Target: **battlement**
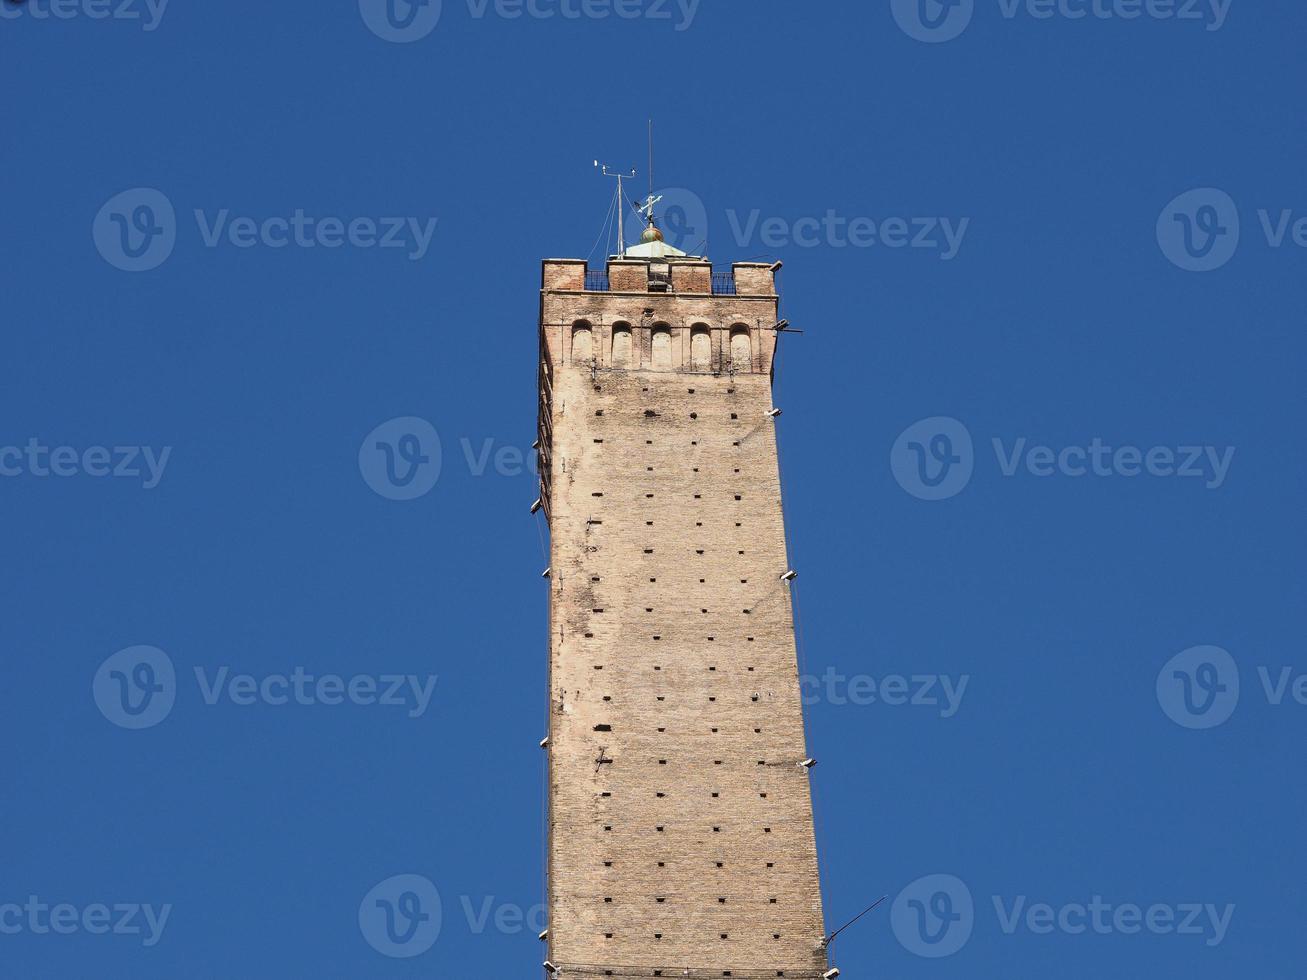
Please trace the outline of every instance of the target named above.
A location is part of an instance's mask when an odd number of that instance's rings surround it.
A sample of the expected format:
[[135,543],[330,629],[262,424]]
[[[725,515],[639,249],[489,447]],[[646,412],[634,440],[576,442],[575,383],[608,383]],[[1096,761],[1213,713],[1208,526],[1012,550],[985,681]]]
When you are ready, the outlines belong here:
[[728,271],[716,269],[708,259],[690,256],[667,256],[653,258],[611,257],[603,269],[592,270],[584,259],[545,259],[542,268],[542,290],[556,292],[671,293],[695,296],[777,296],[776,279],[781,263],[735,262]]

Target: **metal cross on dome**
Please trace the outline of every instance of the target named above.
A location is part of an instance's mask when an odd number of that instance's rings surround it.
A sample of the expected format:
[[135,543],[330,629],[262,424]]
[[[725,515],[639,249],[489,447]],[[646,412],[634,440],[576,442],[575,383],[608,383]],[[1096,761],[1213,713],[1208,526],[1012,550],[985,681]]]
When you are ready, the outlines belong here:
[[663,200],[663,195],[655,195],[651,192],[647,199],[641,206],[639,210],[648,225],[653,225],[654,221],[654,207]]

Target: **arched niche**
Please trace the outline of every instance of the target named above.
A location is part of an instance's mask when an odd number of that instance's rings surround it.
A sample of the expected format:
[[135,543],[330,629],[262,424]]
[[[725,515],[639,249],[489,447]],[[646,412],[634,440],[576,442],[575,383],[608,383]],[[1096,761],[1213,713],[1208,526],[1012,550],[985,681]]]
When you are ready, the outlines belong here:
[[630,324],[623,322],[614,323],[612,338],[612,352],[611,363],[614,368],[632,368],[632,333]]
[[709,327],[705,324],[700,323],[692,326],[690,338],[690,366],[692,371],[708,371],[711,367],[711,336]]

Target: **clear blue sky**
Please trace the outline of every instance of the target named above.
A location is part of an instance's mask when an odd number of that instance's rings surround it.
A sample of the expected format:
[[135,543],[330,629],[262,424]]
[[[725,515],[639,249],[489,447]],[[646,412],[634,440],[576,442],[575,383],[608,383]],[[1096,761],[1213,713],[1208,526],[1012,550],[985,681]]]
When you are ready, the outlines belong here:
[[[1292,223],[1306,214],[1301,4],[1193,3],[1200,20],[1161,18],[1167,3],[1037,4],[984,0],[953,9],[909,3],[626,3],[631,18],[508,16],[463,0],[413,10],[348,0],[244,5],[136,0],[106,20],[94,0],[66,0],[66,20],[5,8],[0,28],[3,145],[0,434],[3,805],[0,809],[0,975],[33,978],[536,976],[543,948],[514,915],[541,902],[541,794],[546,602],[532,477],[514,464],[534,437],[538,260],[590,252],[611,194],[591,160],[644,167],[646,117],[658,118],[659,177],[682,228],[701,201],[713,259],[782,258],[783,313],[807,332],[783,339],[776,396],[806,674],[818,678],[808,716],[827,916],[832,929],[884,893],[891,901],[835,942],[832,956],[850,978],[1299,977],[1304,954],[1303,707],[1293,696],[1304,657],[1304,308],[1307,256]],[[376,914],[431,911],[441,895],[440,919],[414,920],[420,956],[390,957]],[[897,704],[895,674],[966,686],[957,705]],[[960,233],[956,248],[900,246],[929,220]],[[294,696],[295,671],[356,686]],[[387,465],[429,467],[418,481],[386,494]],[[414,677],[394,705],[374,704],[390,673]],[[396,249],[379,247],[388,217],[406,218]],[[148,904],[136,931],[112,907]],[[1176,476],[1190,445],[1201,449],[1195,477]],[[1212,905],[1176,935],[1186,904]],[[390,437],[395,460],[368,451]]]

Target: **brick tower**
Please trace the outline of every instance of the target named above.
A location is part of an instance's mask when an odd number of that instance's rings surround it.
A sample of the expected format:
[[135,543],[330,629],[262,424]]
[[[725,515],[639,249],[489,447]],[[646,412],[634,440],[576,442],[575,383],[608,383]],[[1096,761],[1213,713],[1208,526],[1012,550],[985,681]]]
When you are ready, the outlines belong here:
[[668,246],[651,223],[640,245],[608,261],[605,272],[589,271],[585,260],[551,259],[543,263],[540,330],[539,415],[541,501],[551,528],[550,619],[548,962],[554,977],[818,978],[828,971],[793,624],[771,389],[778,330],[777,264],[736,263],[729,273]]

